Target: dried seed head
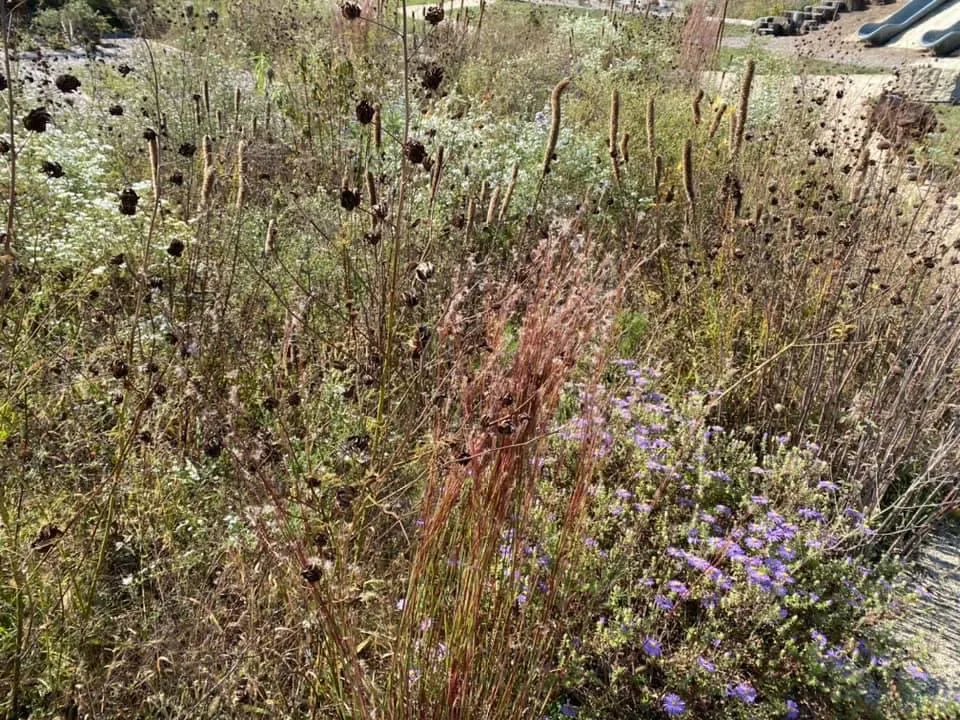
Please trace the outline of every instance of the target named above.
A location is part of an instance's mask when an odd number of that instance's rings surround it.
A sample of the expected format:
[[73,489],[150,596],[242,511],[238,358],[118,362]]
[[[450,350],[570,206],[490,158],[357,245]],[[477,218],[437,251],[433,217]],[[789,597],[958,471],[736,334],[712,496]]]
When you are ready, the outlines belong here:
[[431,6],[426,9],[424,17],[425,19],[430,25],[435,26],[443,21],[445,13],[443,8],[439,6]]
[[373,120],[375,113],[375,109],[367,100],[361,100],[356,106],[355,110],[357,121],[364,125],[370,124]]
[[551,95],[551,125],[544,157],[541,174],[541,178],[545,177],[550,171],[550,168],[553,161],[559,134],[561,119],[561,106],[560,102],[562,94],[568,86],[570,82],[570,78],[565,78],[556,85]]
[[361,18],[361,8],[356,2],[346,2],[341,5],[341,13],[344,18],[351,21]]
[[178,258],[183,254],[185,247],[184,243],[180,239],[175,239],[168,245],[167,252],[171,257]]
[[24,127],[29,131],[39,133],[45,132],[47,124],[52,123],[52,116],[46,109],[41,107],[32,110],[24,117],[23,122]]
[[348,212],[353,210],[360,205],[361,199],[359,191],[352,190],[346,187],[342,187],[340,191],[340,206]]
[[444,78],[444,71],[443,67],[435,63],[431,63],[425,67],[421,76],[421,86],[428,90],[437,90],[441,84]]
[[274,255],[276,251],[276,224],[274,220],[270,218],[267,228],[264,241],[264,248],[263,252],[265,257],[270,257]]
[[66,94],[74,93],[81,85],[80,80],[71,74],[66,73],[56,76],[54,83],[58,90],[63,93]]
[[52,178],[60,178],[65,174],[61,164],[54,161],[43,161],[41,166],[42,172]]
[[403,145],[403,152],[408,161],[415,165],[422,164],[427,155],[426,150],[422,142],[415,139],[410,139]]
[[135,191],[131,188],[125,188],[120,194],[120,210],[121,214],[131,216],[136,214],[139,197]]

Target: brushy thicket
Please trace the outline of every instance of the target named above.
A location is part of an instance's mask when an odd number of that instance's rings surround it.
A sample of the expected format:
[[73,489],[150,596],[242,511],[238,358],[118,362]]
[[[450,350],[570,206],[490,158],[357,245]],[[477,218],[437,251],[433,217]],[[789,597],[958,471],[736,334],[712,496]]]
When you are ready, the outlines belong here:
[[680,21],[554,12],[509,4],[402,15],[393,5],[222,1],[141,11],[154,41],[134,41],[132,58],[109,63],[16,59],[31,38],[25,15],[10,25],[2,169],[10,212],[2,261],[0,437],[0,711],[11,717],[526,718],[952,718],[960,711],[894,627],[916,590],[902,579],[900,561],[938,520],[959,508],[956,258],[942,238],[950,176],[921,187],[928,146],[880,136],[857,112],[835,112],[836,90],[763,76],[752,63],[735,66],[739,90],[729,98],[691,84]]

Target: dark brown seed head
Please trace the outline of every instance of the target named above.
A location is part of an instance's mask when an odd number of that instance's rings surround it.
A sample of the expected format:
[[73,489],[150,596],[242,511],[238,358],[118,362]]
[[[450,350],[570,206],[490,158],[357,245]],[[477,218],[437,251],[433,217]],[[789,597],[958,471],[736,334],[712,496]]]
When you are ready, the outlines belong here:
[[375,109],[367,100],[361,100],[356,106],[355,111],[358,122],[365,125],[371,123],[375,114]]
[[45,174],[52,178],[58,178],[63,177],[64,171],[60,163],[52,161],[43,161],[41,168],[44,174]]
[[443,21],[445,13],[443,8],[439,6],[429,6],[425,12],[425,20],[431,25],[435,26]]
[[361,14],[361,8],[356,2],[345,2],[341,7],[342,16],[346,19],[351,21],[360,18]]
[[47,124],[52,122],[52,116],[46,109],[42,108],[36,108],[30,111],[23,120],[23,125],[28,131],[40,133],[45,132]]
[[184,181],[184,177],[182,173],[178,171],[173,172],[169,178],[169,182],[173,185],[178,186],[182,186]]
[[122,105],[116,104],[109,107],[108,111],[111,116],[122,116],[124,112]]
[[67,94],[75,92],[79,88],[81,84],[78,78],[70,74],[66,73],[57,76],[54,82],[55,86],[63,93]]
[[120,358],[116,358],[111,364],[111,374],[116,379],[124,379],[129,373],[129,369],[126,361]]
[[359,191],[350,190],[349,188],[342,188],[340,192],[340,204],[343,209],[347,211],[351,211],[360,205],[361,197]]
[[135,191],[131,188],[127,188],[120,193],[120,210],[121,214],[131,216],[136,214],[139,197]]
[[185,247],[184,243],[178,239],[174,239],[169,245],[167,249],[167,253],[171,256],[175,258],[179,258],[183,254]]
[[430,90],[434,90],[438,89],[444,78],[444,69],[436,63],[432,63],[425,68],[421,77],[421,83],[424,88]]
[[426,157],[426,150],[423,143],[415,139],[410,139],[405,143],[403,148],[404,154],[408,161],[415,165],[421,164]]
[[318,582],[321,578],[322,574],[320,568],[315,564],[312,563],[302,570],[300,574],[304,581],[311,584]]
[[180,145],[178,149],[178,154],[184,157],[193,157],[195,154],[197,149],[195,144],[189,142],[185,142]]

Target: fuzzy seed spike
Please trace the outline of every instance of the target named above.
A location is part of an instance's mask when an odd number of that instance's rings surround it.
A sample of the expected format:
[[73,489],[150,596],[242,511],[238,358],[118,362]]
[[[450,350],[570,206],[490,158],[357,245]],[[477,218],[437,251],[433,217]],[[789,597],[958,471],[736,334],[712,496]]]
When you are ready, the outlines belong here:
[[570,83],[570,78],[565,78],[556,85],[551,95],[551,125],[542,167],[541,178],[545,177],[550,171],[551,166],[559,135],[561,119],[561,96]]

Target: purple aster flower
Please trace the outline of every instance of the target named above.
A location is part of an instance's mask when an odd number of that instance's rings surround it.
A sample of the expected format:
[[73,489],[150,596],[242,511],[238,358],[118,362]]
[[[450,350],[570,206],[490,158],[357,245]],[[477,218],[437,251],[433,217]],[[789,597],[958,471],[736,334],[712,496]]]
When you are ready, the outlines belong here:
[[660,595],[656,595],[654,599],[654,603],[656,607],[660,609],[666,611],[671,611],[674,607],[674,603],[668,598],[664,596]]
[[836,484],[830,481],[824,480],[818,483],[817,488],[819,490],[832,493],[840,489]]
[[714,511],[719,515],[724,516],[730,516],[731,512],[730,508],[721,504],[719,504],[714,507]]
[[753,703],[757,696],[757,691],[747,682],[738,683],[732,690],[731,694],[743,702],[749,704]]
[[590,548],[596,548],[598,544],[595,538],[589,537],[584,540],[584,544]]
[[763,541],[757,538],[753,537],[747,537],[744,542],[745,545],[752,550],[758,550],[764,547]]
[[673,592],[676,593],[682,597],[685,597],[689,595],[689,590],[687,586],[682,582],[677,580],[672,580],[667,583],[668,589]]
[[761,475],[765,475],[767,471],[763,468],[758,466],[753,466],[750,470],[750,474]]
[[792,550],[786,547],[782,546],[777,551],[780,557],[784,560],[788,562],[792,562],[796,557],[796,553]]
[[618,488],[615,492],[616,497],[622,500],[628,500],[632,498],[633,494],[629,491],[623,488]]
[[701,656],[697,660],[698,665],[703,669],[708,672],[712,673],[716,671],[716,665],[712,662],[705,658]]
[[800,715],[799,709],[797,703],[791,699],[786,699],[786,712],[784,716],[784,720],[797,720]]
[[930,679],[930,675],[917,665],[911,663],[905,667],[908,674],[913,680],[926,681]]
[[633,507],[635,511],[642,513],[650,513],[653,509],[651,504],[647,503],[635,503]]
[[770,577],[766,573],[751,569],[747,572],[748,581],[757,586],[763,591],[768,592],[773,588],[773,583]]
[[648,636],[644,641],[642,646],[644,651],[648,656],[655,657],[660,657],[662,654],[662,647],[660,642],[654,638]]
[[825,648],[828,642],[826,636],[822,633],[815,629],[812,629],[810,633],[811,637],[821,649]]
[[857,523],[862,523],[864,519],[864,514],[852,508],[848,507],[844,511],[845,515],[853,520]]
[[755,495],[751,497],[751,502],[755,504],[764,506],[769,504],[769,500],[766,496],[760,495]]
[[675,693],[668,693],[663,699],[662,706],[665,712],[670,716],[677,716],[681,715],[685,712],[686,708],[685,702]]
[[572,705],[568,703],[563,703],[560,708],[560,712],[564,717],[568,717],[573,718],[577,717],[579,711],[579,707]]
[[707,476],[715,480],[718,480],[722,482],[727,483],[731,482],[731,478],[726,472],[717,470],[710,470],[706,472]]

